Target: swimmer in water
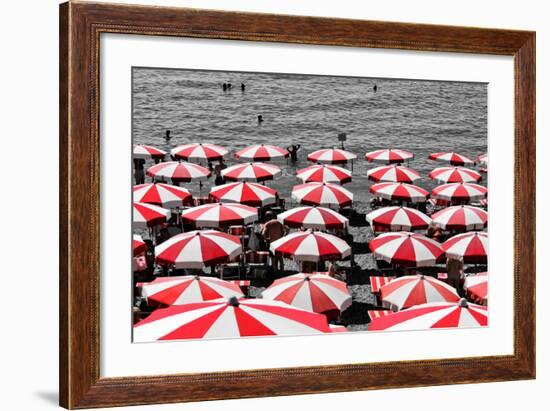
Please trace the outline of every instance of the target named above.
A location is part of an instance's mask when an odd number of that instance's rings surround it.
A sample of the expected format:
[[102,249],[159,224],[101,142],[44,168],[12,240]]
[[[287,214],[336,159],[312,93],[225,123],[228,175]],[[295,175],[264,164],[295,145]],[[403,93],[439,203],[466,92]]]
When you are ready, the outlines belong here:
[[373,87],[373,90],[376,94],[377,90],[377,87],[376,83]]
[[224,92],[227,91],[227,84],[225,83],[223,83],[222,88]]
[[259,124],[260,124],[264,121],[262,115],[258,115],[257,119],[258,123]]
[[245,84],[243,83],[241,83],[241,91],[244,92],[245,90]]
[[292,163],[297,161],[297,153],[301,146],[300,144],[297,145],[293,144],[286,148],[289,153],[291,158]]
[[171,137],[170,135],[171,131],[170,130],[166,130],[165,139],[166,141],[170,141]]

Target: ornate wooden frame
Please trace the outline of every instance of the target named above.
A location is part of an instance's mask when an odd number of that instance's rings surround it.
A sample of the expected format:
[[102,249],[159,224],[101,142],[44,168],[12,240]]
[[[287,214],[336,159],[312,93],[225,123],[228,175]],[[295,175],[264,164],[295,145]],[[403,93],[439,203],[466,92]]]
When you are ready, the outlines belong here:
[[[276,15],[80,2],[70,2],[60,5],[60,405],[69,408],[82,408],[267,396],[526,379],[535,378],[535,32]],[[246,40],[431,51],[493,54],[513,56],[515,67],[515,248],[514,355],[505,356],[311,367],[158,376],[152,377],[100,378],[99,367],[99,120],[98,100],[100,34],[107,32],[147,35]]]

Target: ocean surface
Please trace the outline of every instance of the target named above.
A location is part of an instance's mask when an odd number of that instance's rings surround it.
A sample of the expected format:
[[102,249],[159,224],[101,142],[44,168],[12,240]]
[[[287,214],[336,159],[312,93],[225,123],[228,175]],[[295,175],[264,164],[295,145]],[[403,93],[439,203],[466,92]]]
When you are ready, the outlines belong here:
[[[367,151],[392,147],[412,151],[416,156],[408,165],[425,177],[414,183],[429,190],[438,184],[426,176],[434,168],[446,164],[428,160],[429,153],[443,151],[456,151],[473,159],[487,151],[487,84],[477,83],[304,75],[139,68],[133,68],[133,143],[154,145],[167,151],[178,145],[191,142],[207,142],[222,145],[231,151],[227,161],[230,166],[237,161],[231,155],[236,151],[249,145],[261,143],[274,144],[285,147],[293,143],[301,145],[298,162],[293,164],[285,160],[274,161],[283,168],[283,176],[266,184],[279,191],[280,196],[289,200],[292,187],[299,183],[295,176],[296,170],[310,165],[306,158],[308,153],[321,148],[341,147],[337,137],[338,133],[347,133],[345,149],[359,155],[353,166],[353,181],[344,186],[355,194],[354,207],[361,212],[368,212],[370,196],[368,189],[372,183],[366,179],[367,169],[378,166],[363,159]],[[356,241],[370,237],[366,227],[356,231]],[[195,194],[199,194],[198,183],[184,184]],[[222,83],[233,83],[233,90],[223,92]],[[171,130],[172,139],[167,143],[164,138],[166,129]],[[373,265],[369,258],[359,263],[365,268]],[[207,195],[211,182],[202,187],[201,194]],[[257,115],[262,115],[264,120],[260,126],[257,121]],[[240,88],[242,82],[247,88],[242,92]],[[376,83],[378,92],[372,91]]]

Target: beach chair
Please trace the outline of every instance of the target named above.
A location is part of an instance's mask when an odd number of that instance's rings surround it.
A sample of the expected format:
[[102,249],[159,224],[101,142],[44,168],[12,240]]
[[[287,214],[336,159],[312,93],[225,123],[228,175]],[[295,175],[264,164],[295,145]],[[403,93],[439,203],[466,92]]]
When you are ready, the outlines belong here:
[[369,279],[371,289],[371,293],[375,296],[377,306],[382,306],[380,291],[381,287],[382,287],[392,281],[396,277],[392,276],[370,276]]
[[241,272],[242,266],[241,255],[237,255],[236,257],[230,260],[231,261],[220,266],[220,275],[222,279],[240,279],[242,271]]
[[371,323],[374,319],[390,315],[394,312],[390,310],[368,310],[368,316],[371,321]]
[[249,296],[249,289],[251,281],[249,280],[230,280],[229,282],[234,284],[238,286],[242,291],[245,296]]
[[245,264],[247,268],[250,275],[255,278],[265,278],[269,267],[269,252],[265,251],[254,251],[250,250],[245,253]]

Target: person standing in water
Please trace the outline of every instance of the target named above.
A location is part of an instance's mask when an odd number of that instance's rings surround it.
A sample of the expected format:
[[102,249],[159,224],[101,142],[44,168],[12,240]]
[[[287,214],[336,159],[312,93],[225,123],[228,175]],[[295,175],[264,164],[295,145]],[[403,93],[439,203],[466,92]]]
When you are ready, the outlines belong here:
[[376,83],[373,87],[373,90],[376,94],[377,90],[377,87]]
[[257,117],[258,125],[262,125],[260,124],[264,121],[262,115],[258,115]]
[[245,92],[245,87],[246,87],[244,83],[241,83],[241,91],[244,92]]
[[296,144],[293,144],[288,147],[287,146],[287,151],[289,152],[291,159],[292,162],[297,162],[297,153],[301,146],[300,144],[294,145]]

